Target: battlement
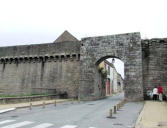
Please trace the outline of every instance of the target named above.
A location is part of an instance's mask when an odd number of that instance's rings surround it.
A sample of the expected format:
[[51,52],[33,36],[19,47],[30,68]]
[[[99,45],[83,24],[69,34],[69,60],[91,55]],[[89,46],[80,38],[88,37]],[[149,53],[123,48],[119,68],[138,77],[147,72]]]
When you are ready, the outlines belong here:
[[141,41],[142,45],[142,48],[155,47],[160,47],[162,44],[164,47],[164,44],[167,48],[167,38],[155,38],[151,39],[144,39]]
[[41,56],[63,54],[67,55],[68,54],[78,53],[79,55],[80,51],[80,42],[78,41],[74,42],[69,42],[53,43],[40,44],[30,45],[13,46],[7,47],[0,47],[0,58],[3,57],[12,57],[10,58],[14,57],[27,56]]
[[75,61],[73,60],[79,61],[80,59],[80,54],[76,53],[72,53],[74,54],[66,54],[68,55],[64,54],[58,55],[59,54],[55,55],[51,55],[37,56],[13,56],[9,57],[11,56],[1,57],[0,60],[0,64],[4,63],[6,64],[17,63],[15,64],[22,63],[33,63],[46,62],[50,62],[55,61],[53,62],[60,61]]

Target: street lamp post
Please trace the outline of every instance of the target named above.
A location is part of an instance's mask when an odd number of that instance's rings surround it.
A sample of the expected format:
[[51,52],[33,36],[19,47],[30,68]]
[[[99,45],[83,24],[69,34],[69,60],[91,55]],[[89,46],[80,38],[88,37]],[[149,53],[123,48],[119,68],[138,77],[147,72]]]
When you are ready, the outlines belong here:
[[[112,72],[113,76],[112,79],[113,77],[112,84],[112,92],[114,92],[114,67],[113,68],[113,72],[112,70],[113,74]],[[116,59],[112,58],[112,62],[113,66],[114,66],[115,60]]]

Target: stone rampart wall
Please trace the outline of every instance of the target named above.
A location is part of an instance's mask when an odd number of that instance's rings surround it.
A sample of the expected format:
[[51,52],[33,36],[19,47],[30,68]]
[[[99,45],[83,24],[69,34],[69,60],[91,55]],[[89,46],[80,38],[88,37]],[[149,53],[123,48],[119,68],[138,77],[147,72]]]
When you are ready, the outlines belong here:
[[143,79],[144,93],[145,95],[148,90],[153,90],[154,86],[158,86],[158,84],[161,84],[163,86],[164,90],[164,91],[167,95],[167,39],[152,39],[150,40],[142,40],[143,65]]
[[80,46],[80,42],[63,42],[61,43],[44,44],[34,45],[20,46],[8,47],[4,47],[0,48],[0,94],[14,95],[23,94],[30,94],[53,93],[57,92],[57,93],[66,91],[70,97],[78,97],[79,73],[79,66],[80,52],[79,50]]

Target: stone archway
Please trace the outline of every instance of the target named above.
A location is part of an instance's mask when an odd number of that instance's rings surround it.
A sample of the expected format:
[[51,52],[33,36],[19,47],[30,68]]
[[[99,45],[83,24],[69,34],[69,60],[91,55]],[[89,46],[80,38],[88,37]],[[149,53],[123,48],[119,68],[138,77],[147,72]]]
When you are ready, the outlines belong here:
[[98,74],[97,67],[96,65],[102,61],[103,60],[109,57],[115,57],[120,59],[124,62],[125,74],[125,96],[128,100],[133,101],[143,100],[143,87],[142,66],[142,55],[141,40],[140,33],[126,33],[128,34],[123,34],[107,36],[93,37],[86,38],[82,39],[81,43],[80,56],[80,79],[79,94],[79,98],[83,100],[90,100],[99,99],[103,97],[100,93],[98,87],[100,83],[99,80],[100,78]]

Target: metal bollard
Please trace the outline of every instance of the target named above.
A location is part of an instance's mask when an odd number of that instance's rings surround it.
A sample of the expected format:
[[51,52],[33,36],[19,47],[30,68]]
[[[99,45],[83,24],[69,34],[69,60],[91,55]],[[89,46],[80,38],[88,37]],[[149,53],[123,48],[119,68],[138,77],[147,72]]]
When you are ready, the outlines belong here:
[[125,100],[123,100],[122,103],[123,106],[125,104]]
[[42,107],[45,108],[45,102],[43,102]]
[[114,106],[114,114],[116,114],[116,106]]
[[72,99],[72,104],[74,104],[74,99]]
[[110,117],[112,117],[112,109],[110,109]]
[[124,99],[124,103],[126,103],[126,99]]
[[122,100],[120,103],[120,109],[122,106]]
[[120,108],[120,104],[118,102],[118,111]]
[[124,106],[124,99],[122,102],[122,106]]
[[119,105],[117,103],[117,112],[119,109]]
[[119,104],[119,108],[121,108],[121,101]]
[[32,110],[32,103],[30,103],[29,109]]
[[118,103],[118,109],[120,109],[120,103]]
[[54,105],[56,108],[56,102],[55,100]]
[[124,105],[124,99],[122,102],[122,105]]

